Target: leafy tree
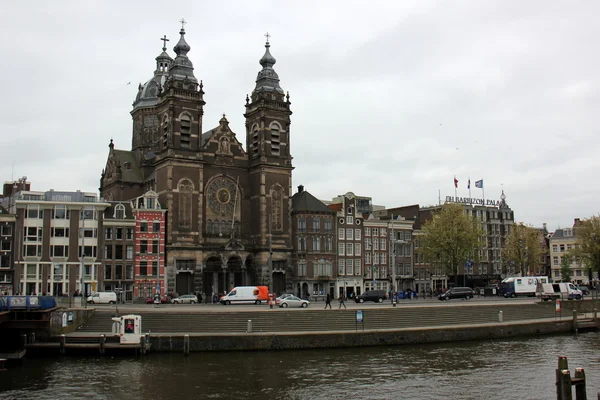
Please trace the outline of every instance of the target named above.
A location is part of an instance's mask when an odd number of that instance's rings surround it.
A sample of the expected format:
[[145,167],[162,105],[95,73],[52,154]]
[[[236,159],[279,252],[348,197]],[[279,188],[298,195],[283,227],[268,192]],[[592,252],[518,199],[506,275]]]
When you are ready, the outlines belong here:
[[514,267],[514,271],[517,275],[524,276],[535,274],[541,263],[541,256],[547,252],[542,232],[521,222],[512,226],[503,246],[502,253],[503,261]]
[[561,263],[561,269],[560,267],[561,278],[562,282],[570,282],[572,277],[571,263],[573,259],[573,257],[569,254],[565,254],[562,256]]
[[575,236],[577,240],[576,247],[570,252],[577,260],[582,262],[588,268],[600,275],[600,216],[594,216],[588,219],[585,219],[574,227]]
[[440,210],[435,212],[432,219],[423,224],[419,250],[428,262],[440,265],[446,274],[455,276],[455,282],[460,266],[464,265],[466,261],[476,258],[482,246],[480,241],[483,233],[480,223],[473,217],[467,215],[463,206],[458,204],[450,203],[442,206]]

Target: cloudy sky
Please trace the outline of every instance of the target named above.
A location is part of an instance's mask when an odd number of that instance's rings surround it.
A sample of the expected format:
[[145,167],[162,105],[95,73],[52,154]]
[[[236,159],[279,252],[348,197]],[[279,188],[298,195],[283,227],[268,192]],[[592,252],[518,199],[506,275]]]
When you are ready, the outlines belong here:
[[[217,126],[221,114],[225,112],[240,141],[245,142],[243,114],[246,94],[252,91],[264,49],[264,33],[268,31],[282,88],[290,92],[293,111],[291,135],[295,169],[293,177],[294,188],[300,184],[322,200],[350,191],[373,198],[373,203],[392,207],[411,204],[432,205],[454,193],[453,176],[459,180],[458,196],[468,196],[467,181],[484,180],[485,198],[498,199],[503,188],[517,219],[538,226],[547,221],[550,229],[571,225],[574,217],[586,217],[600,213],[599,156],[600,57],[598,51],[600,2],[594,1],[491,0],[415,1],[177,1],[6,1],[0,12],[3,89],[0,111],[0,130],[2,137],[0,172],[3,181],[27,175],[35,190],[97,190],[112,136],[118,149],[130,149],[132,127],[130,113],[138,84],[151,78],[164,33],[170,38],[169,53],[177,41],[181,18],[188,20],[186,37],[197,78],[204,80],[205,100],[204,130]],[[472,189],[473,197],[482,197],[481,189]]]

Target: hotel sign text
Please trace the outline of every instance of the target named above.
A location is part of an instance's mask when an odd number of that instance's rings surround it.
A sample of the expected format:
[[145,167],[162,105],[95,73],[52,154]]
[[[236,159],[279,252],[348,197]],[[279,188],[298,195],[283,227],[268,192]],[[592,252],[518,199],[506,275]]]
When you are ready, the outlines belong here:
[[502,201],[488,199],[486,200],[478,198],[460,197],[446,196],[445,203],[453,203],[468,204],[484,206],[490,206],[499,207]]

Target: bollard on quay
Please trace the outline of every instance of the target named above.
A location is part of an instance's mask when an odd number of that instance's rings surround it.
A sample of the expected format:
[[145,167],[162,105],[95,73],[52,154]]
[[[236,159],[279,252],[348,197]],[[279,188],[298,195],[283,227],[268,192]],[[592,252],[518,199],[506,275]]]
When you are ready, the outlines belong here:
[[503,311],[498,311],[498,322],[503,322]]
[[188,356],[190,351],[190,339],[189,334],[185,334],[184,337],[183,349],[185,357],[186,356]]
[[252,333],[252,320],[248,320],[247,323],[247,331],[245,332],[249,333]]

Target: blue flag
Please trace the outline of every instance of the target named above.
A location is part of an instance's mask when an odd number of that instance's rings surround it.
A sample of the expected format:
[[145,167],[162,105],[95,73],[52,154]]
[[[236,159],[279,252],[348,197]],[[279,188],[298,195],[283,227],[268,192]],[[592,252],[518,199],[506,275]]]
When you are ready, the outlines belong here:
[[475,182],[475,187],[478,188],[483,188],[483,180],[479,180]]

